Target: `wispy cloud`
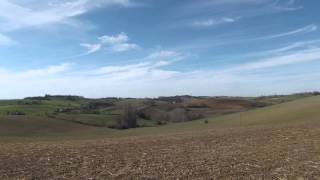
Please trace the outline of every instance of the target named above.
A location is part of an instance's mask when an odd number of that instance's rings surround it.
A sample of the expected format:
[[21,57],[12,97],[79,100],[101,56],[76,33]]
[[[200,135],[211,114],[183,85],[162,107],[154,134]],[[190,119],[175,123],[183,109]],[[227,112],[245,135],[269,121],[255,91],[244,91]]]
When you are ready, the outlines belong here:
[[[5,0],[0,0],[0,17],[3,21],[1,24],[1,29],[6,30],[17,29],[27,27],[38,26],[51,23],[58,23],[63,22],[67,19],[73,17],[83,14],[95,8],[106,6],[115,5],[130,6],[131,2],[130,0],[107,0],[103,1],[99,0],[75,0],[66,2],[62,2],[58,3],[56,1],[46,0],[40,3],[36,2],[37,1],[25,3],[22,2],[27,2],[26,0],[18,1],[20,3],[15,3],[11,1]],[[37,3],[42,6],[36,5]]]
[[98,51],[101,50],[102,45],[100,44],[89,44],[83,43],[79,45],[88,49],[88,50],[86,54],[90,54]]
[[[147,56],[141,59],[139,63],[126,65],[118,66],[119,65],[113,66],[105,66],[91,72],[91,74],[95,74],[114,75],[118,77],[120,77],[122,73],[123,75],[124,73],[126,77],[129,77],[127,73],[130,72],[135,72],[140,71],[146,72],[155,71],[153,70],[159,71],[159,68],[167,66],[182,60],[186,58],[186,57],[187,56],[182,53],[174,51],[166,50],[158,50],[156,51],[151,53]],[[135,77],[135,73],[131,74]],[[141,74],[141,72],[140,73],[137,74]]]
[[[15,97],[32,96],[38,94],[50,93],[55,94],[76,94],[90,96],[103,96],[102,91],[108,89],[117,93],[125,89],[117,89],[124,86],[135,87],[134,85],[130,85],[131,81],[135,83],[139,83],[139,81],[146,83],[160,81],[176,76],[180,72],[169,70],[165,70],[162,68],[176,62],[177,59],[182,59],[183,57],[178,52],[159,50],[141,59],[140,63],[124,65],[119,65],[105,66],[93,68],[81,68],[77,67],[73,64],[67,63],[42,68],[25,70],[23,71],[14,71],[7,69],[0,70],[0,80],[3,85],[6,85],[6,89],[0,89],[0,93],[4,98],[10,89],[10,97]],[[24,92],[19,91],[17,90],[24,86]],[[37,89],[32,88],[37,85]],[[90,91],[95,93],[91,94]]]
[[318,39],[315,40],[305,41],[296,42],[287,44],[278,48],[265,50],[263,51],[259,51],[248,53],[242,54],[238,54],[232,55],[239,58],[243,58],[262,57],[271,56],[282,55],[294,52],[300,52],[303,50],[309,50],[313,47],[315,47],[319,46],[320,40]]
[[273,5],[274,8],[279,10],[282,11],[295,11],[303,8],[303,6],[295,5],[297,4],[296,0],[288,0],[286,1],[276,0]]
[[[202,49],[215,47],[219,47],[231,45],[236,45],[248,43],[258,41],[274,40],[280,38],[288,38],[292,36],[304,35],[305,34],[312,33],[318,31],[319,27],[318,26],[314,24],[310,24],[303,27],[292,30],[285,32],[272,34],[262,35],[256,36],[258,35],[251,36],[251,34],[246,32],[243,34],[237,35],[232,37],[230,34],[223,34],[216,37],[218,38],[208,38],[208,37],[195,40],[193,38],[192,42],[188,43],[185,45],[178,47],[177,48],[177,49],[184,50],[189,50]],[[289,45],[292,46],[300,46],[305,44],[299,44],[301,43],[312,43],[307,41],[304,42],[300,42]],[[258,53],[251,53],[254,54],[260,54]],[[293,48],[291,47],[286,47],[289,48]],[[190,45],[187,44],[192,44]]]
[[67,72],[71,70],[74,64],[70,63],[64,63],[57,65],[53,65],[43,68],[32,69],[28,69],[24,71],[19,71],[17,72],[6,69],[3,68],[1,72],[0,70],[0,74],[2,77],[0,80],[4,81],[5,78],[14,79],[19,79],[38,78],[49,78],[53,76],[60,75],[62,75],[62,73]]
[[184,19],[183,22],[187,22],[186,24],[192,27],[209,27],[219,25],[219,24],[230,23],[240,20],[258,16],[278,13],[298,10],[302,8],[302,6],[299,6],[297,2],[292,0],[229,0],[208,0],[204,1],[192,1],[188,3],[181,7],[179,12],[181,13],[183,17],[189,17],[189,19]]
[[269,0],[241,0],[237,1],[231,0],[207,0],[209,1],[204,1],[199,4],[198,6],[230,6],[243,5],[243,4],[247,5],[258,4],[262,4],[268,2],[272,2]]
[[279,38],[283,37],[296,35],[299,34],[304,34],[313,32],[318,30],[318,26],[317,26],[313,24],[306,26],[298,29],[283,33],[272,35],[267,36],[258,38],[256,39],[263,39],[263,40]]
[[[33,1],[25,0],[14,1],[6,0],[0,0],[0,32],[5,33],[10,31],[14,31],[19,30],[26,28],[42,27],[51,24],[68,24],[73,25],[74,23],[73,19],[78,16],[86,13],[92,10],[103,7],[117,5],[125,7],[130,7],[136,5],[130,0],[76,0],[59,2],[54,0]],[[4,37],[1,37],[3,42]]]
[[292,0],[237,0],[239,1],[231,0],[205,0],[207,1],[203,1],[190,4],[189,6],[193,6],[193,8],[226,8],[238,6],[245,6],[249,7],[263,5],[271,7],[288,8],[297,8],[301,6],[298,6],[296,1]]
[[84,43],[80,44],[81,46],[86,48],[88,49],[87,54],[90,54],[96,52],[100,50],[104,47],[109,48],[110,51],[117,52],[122,52],[137,49],[140,47],[136,44],[132,43],[128,43],[129,39],[129,38],[126,33],[122,32],[120,34],[113,36],[111,36],[105,35],[98,38],[98,42],[94,44]]
[[314,61],[319,61],[320,59],[320,48],[311,48],[313,49],[309,49],[295,52],[290,52],[283,55],[276,56],[254,62],[246,63],[247,64],[242,64],[234,68],[229,69],[231,70],[243,71],[250,70],[254,70],[266,68],[270,68],[275,67],[288,65],[302,63]]
[[121,33],[115,36],[111,36],[105,35],[98,38],[102,43],[107,44],[118,44],[127,42],[129,39],[127,35],[125,34],[127,33],[122,32]]
[[196,27],[209,27],[218,25],[228,23],[233,23],[238,19],[233,18],[225,17],[221,18],[212,18],[204,20],[200,20],[194,21],[189,25]]
[[[178,52],[161,50],[154,52],[143,58],[142,57],[140,63],[119,65],[113,65],[91,68],[81,68],[73,64],[62,64],[38,69],[34,69],[17,72],[6,69],[0,70],[0,81],[7,87],[0,89],[0,94],[5,98],[7,93],[9,97],[19,97],[36,95],[48,93],[55,94],[73,94],[84,95],[90,97],[101,97],[106,96],[137,97],[171,95],[181,94],[204,95],[258,95],[274,93],[288,93],[303,90],[314,90],[311,88],[320,88],[319,84],[316,85],[314,80],[320,77],[320,73],[311,72],[306,72],[298,76],[294,74],[275,73],[266,75],[258,72],[268,69],[278,67],[282,67],[290,65],[320,61],[320,47],[293,52],[288,52],[284,54],[272,56],[259,60],[227,67],[223,69],[194,70],[188,71],[170,70],[169,65],[185,58],[183,54]],[[297,81],[304,81],[303,86],[298,86]],[[279,91],[282,86],[286,87],[285,91]],[[24,89],[23,94],[19,89]],[[39,87],[34,90],[34,86]],[[237,91],[233,91],[236,87]]]
[[35,69],[31,69],[26,71],[20,72],[22,73],[17,73],[18,76],[26,78],[28,77],[30,78],[35,77],[39,77],[43,76],[46,77],[54,75],[61,74],[70,70],[73,64],[71,63],[61,63],[63,64],[49,66],[45,68]]

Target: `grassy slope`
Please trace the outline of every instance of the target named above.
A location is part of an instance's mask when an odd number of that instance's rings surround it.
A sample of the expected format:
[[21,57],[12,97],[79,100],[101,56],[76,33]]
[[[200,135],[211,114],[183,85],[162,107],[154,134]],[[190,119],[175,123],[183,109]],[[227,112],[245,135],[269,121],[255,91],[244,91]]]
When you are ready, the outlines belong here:
[[25,113],[29,115],[43,115],[48,111],[52,111],[60,107],[70,107],[68,106],[79,107],[80,103],[84,103],[86,101],[69,101],[56,99],[54,100],[47,101],[47,100],[40,101],[39,100],[40,104],[31,105],[23,104],[19,104],[19,102],[32,102],[29,100],[14,100],[0,101],[0,114],[5,114],[9,111],[14,112],[16,111]]
[[184,123],[180,123],[157,127],[141,128],[119,131],[106,128],[100,128],[90,127],[59,120],[37,117],[30,117],[26,116],[16,117],[0,117],[0,137],[36,137],[49,138],[51,137],[72,138],[76,137],[80,139],[82,138],[101,137],[117,137],[143,135],[163,134],[185,132],[196,132],[201,130],[205,130],[219,128],[228,128],[261,125],[274,125],[286,123],[312,121],[316,121],[320,120],[320,96],[315,97],[311,97],[268,107],[241,113],[228,115],[215,118],[208,119],[209,123],[205,125],[204,120],[195,121]]
[[[39,116],[45,118],[52,117],[52,113],[59,108],[80,108],[82,105],[95,102],[105,102],[105,100],[100,99],[79,99],[71,100],[66,98],[60,97],[50,97],[50,100],[42,100],[40,101],[27,99],[21,100],[0,100],[0,117],[4,116],[8,113],[16,113],[16,112],[24,114],[28,116]],[[57,115],[57,119],[70,121],[72,122],[76,122],[80,124],[103,127],[106,127],[114,123],[114,122],[123,111],[119,108],[123,105],[127,103],[139,104],[143,103],[146,99],[123,99],[116,101],[117,105],[116,109],[112,109],[108,108],[98,110],[98,114],[93,114],[89,112],[73,113],[64,113]],[[272,96],[256,98],[248,98],[254,101],[261,102],[269,104],[275,104],[289,101],[305,97],[312,96],[309,92],[305,94],[301,94],[282,96]],[[157,126],[157,122],[153,120],[146,120],[140,119],[138,122],[140,126]]]
[[319,112],[320,104],[320,96],[313,96],[315,97],[310,97],[302,99],[297,100],[290,102],[267,107],[246,112],[242,113],[234,114],[214,119],[212,119],[213,122],[219,124],[219,125],[236,126],[240,125],[244,126],[253,125],[272,125],[280,123],[289,123],[305,121],[315,121],[320,120],[320,110]]
[[119,132],[115,135],[132,135],[155,134],[160,134],[180,132],[191,131],[195,132],[201,130],[205,130],[217,128],[232,128],[236,127],[257,126],[261,125],[264,126],[268,126],[299,122],[320,121],[320,96],[314,96],[285,103],[258,109],[240,113],[227,115],[209,119],[207,119],[209,123],[205,125],[204,120],[193,121],[184,123],[171,124],[166,126],[156,127],[137,129],[133,129],[125,131]]

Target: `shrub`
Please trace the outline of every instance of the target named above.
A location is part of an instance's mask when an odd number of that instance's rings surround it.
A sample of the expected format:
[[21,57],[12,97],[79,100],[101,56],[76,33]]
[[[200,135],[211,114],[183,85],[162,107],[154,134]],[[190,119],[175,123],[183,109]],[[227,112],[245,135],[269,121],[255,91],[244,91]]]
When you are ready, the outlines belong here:
[[9,111],[8,110],[7,115],[11,116],[10,115],[16,116],[15,115],[19,116],[22,115],[20,116],[26,115],[26,113],[19,111],[11,111],[13,112]]
[[160,125],[165,125],[166,123],[166,122],[158,120],[157,123],[157,125],[162,126]]
[[45,115],[46,117],[51,118],[55,118],[57,117],[53,114],[55,113],[51,113],[47,111],[46,110]]

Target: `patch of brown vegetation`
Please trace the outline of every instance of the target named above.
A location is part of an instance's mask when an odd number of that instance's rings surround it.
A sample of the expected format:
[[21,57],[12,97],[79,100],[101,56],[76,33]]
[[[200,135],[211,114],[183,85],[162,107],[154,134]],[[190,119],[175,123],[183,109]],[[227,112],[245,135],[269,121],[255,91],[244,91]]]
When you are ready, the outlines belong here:
[[160,136],[121,138],[99,140],[60,142],[10,143],[0,143],[0,179],[233,179],[320,179],[320,122],[292,125],[283,125],[276,127],[246,127],[230,129],[214,129],[202,132]]
[[140,110],[144,117],[154,120],[166,122],[183,122],[192,120],[221,115],[240,112],[266,106],[265,104],[253,101],[248,100],[243,98],[223,97],[197,97],[185,96],[179,97],[164,97],[154,101],[153,106],[147,106]]

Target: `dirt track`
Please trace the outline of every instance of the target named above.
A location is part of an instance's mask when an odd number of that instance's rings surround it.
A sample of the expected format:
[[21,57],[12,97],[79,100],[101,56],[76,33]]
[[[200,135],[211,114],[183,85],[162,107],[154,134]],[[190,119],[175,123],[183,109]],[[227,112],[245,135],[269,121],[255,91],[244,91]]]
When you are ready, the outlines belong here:
[[199,132],[195,134],[185,134],[151,137],[142,137],[86,141],[33,143],[0,143],[0,179],[77,179],[198,179],[288,179],[320,179],[320,123],[306,125],[286,126],[274,128],[270,127],[259,127],[213,130],[206,132]]

